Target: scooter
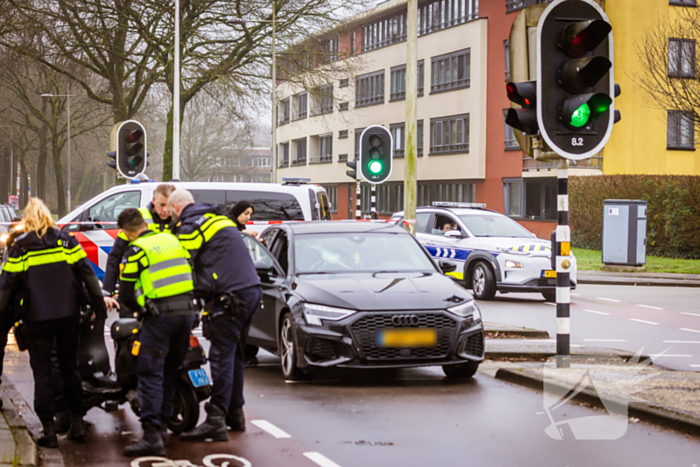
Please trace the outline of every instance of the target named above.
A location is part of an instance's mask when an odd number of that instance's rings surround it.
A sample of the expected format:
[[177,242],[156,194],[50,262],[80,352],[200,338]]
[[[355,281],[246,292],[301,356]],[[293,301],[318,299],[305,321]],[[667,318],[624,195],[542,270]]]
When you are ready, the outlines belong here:
[[[80,372],[83,383],[83,392],[86,408],[99,407],[107,412],[116,411],[120,405],[128,402],[134,412],[138,415],[137,376],[136,356],[131,353],[140,332],[142,324],[137,318],[120,318],[112,323],[110,333],[115,345],[114,372],[110,363],[110,356],[105,342],[104,321],[90,321],[91,311],[87,307],[81,314],[80,340],[78,353]],[[173,402],[174,416],[168,423],[168,428],[176,434],[193,429],[196,425],[199,417],[200,402],[211,396],[211,387],[209,379],[203,367],[207,361],[205,353],[196,336],[190,334],[189,347],[184,361],[178,372],[175,395]]]

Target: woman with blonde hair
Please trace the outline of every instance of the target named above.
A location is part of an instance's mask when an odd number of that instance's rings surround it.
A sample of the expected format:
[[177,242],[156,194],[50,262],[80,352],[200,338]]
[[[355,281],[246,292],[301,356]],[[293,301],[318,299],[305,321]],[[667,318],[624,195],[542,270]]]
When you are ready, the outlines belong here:
[[106,310],[98,280],[83,249],[75,238],[57,228],[49,210],[41,200],[32,197],[25,209],[22,223],[23,231],[8,247],[8,259],[0,275],[0,313],[4,318],[13,304],[21,304],[20,309],[14,308],[15,320],[23,320],[26,328],[26,337],[35,384],[34,403],[35,411],[43,425],[43,435],[39,440],[40,445],[48,447],[59,447],[54,425],[54,389],[51,383],[51,350],[55,340],[59,371],[63,384],[62,391],[71,412],[71,424],[68,434],[69,439],[83,439],[86,433],[83,420],[84,408],[77,356],[79,316],[81,303],[88,299],[99,321],[106,319]]

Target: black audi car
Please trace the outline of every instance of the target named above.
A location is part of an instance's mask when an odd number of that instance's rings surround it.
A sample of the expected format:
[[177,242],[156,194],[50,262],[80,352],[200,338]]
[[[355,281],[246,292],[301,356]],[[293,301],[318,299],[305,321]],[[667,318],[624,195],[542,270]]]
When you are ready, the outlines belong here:
[[249,346],[260,347],[280,356],[283,375],[289,379],[299,378],[311,370],[332,367],[363,368],[381,368],[441,365],[447,378],[471,377],[484,357],[484,330],[480,311],[469,292],[442,273],[455,270],[450,263],[436,263],[425,249],[405,230],[393,224],[335,221],[279,224],[265,230],[260,239],[267,248],[249,236],[244,237],[262,280],[264,293],[263,306],[253,321],[247,342]]

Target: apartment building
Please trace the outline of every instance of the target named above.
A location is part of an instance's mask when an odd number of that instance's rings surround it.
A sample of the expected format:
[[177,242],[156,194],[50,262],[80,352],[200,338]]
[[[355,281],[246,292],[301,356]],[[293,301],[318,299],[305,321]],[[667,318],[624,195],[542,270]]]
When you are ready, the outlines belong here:
[[271,167],[271,147],[252,147],[241,149],[232,149],[227,152],[226,156],[219,159],[209,170],[209,180],[217,182],[239,182],[266,183],[271,181],[270,169]]

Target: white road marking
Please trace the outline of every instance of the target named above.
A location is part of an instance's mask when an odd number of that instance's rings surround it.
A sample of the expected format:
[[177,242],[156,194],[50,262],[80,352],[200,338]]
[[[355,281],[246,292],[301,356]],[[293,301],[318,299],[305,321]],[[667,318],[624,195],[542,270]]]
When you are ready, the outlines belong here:
[[650,306],[651,305],[638,304],[637,306],[650,309],[658,310],[662,310],[664,309],[660,307]]
[[318,452],[304,452],[303,455],[318,465],[322,467],[340,467],[339,465]]
[[680,330],[691,332],[698,333],[700,333],[700,330],[691,329],[687,328],[680,328]]
[[283,438],[291,438],[290,435],[266,420],[254,420],[250,422],[262,430],[267,432],[276,438],[280,439]]
[[609,313],[602,312],[593,310],[585,309],[583,311],[596,314],[603,315],[609,315]]
[[688,366],[695,368],[700,368],[700,364],[692,364]]
[[639,322],[641,323],[653,325],[659,325],[659,323],[643,320],[640,319],[630,318],[631,321]]
[[664,340],[663,343],[680,344],[700,344],[700,341],[688,341],[670,340]]
[[589,342],[626,342],[626,340],[622,339],[584,339],[584,341]]
[[544,302],[544,304],[552,306],[556,306],[557,305],[556,303],[548,302]]
[[575,293],[571,293],[571,296],[581,296],[581,294]]
[[682,312],[680,313],[686,315],[691,316],[700,317],[700,314],[691,313],[687,312]]
[[334,380],[305,380],[307,381],[301,380],[285,380],[285,383],[290,384],[318,384],[335,383],[340,382],[339,378]]
[[612,302],[619,303],[622,301],[614,299],[613,299],[601,297],[596,297],[601,300],[608,301]]
[[683,355],[663,354],[650,354],[649,357],[654,358],[668,357],[669,358],[691,358],[694,356],[692,355]]

